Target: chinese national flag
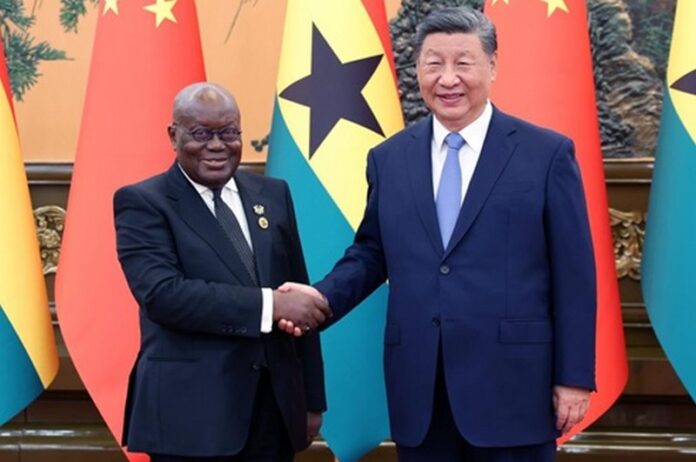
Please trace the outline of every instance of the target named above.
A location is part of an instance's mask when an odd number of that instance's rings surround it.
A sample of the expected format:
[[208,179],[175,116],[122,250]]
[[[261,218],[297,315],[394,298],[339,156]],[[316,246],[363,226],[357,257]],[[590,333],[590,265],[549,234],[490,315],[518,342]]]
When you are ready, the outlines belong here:
[[497,78],[493,86],[492,99],[501,109],[569,136],[575,143],[587,202],[597,270],[597,311],[596,366],[597,392],[592,395],[589,410],[585,418],[557,442],[562,443],[585,428],[607,411],[620,395],[626,383],[628,373],[619,295],[615,267],[596,106],[586,4],[585,0],[486,0],[485,12],[497,27],[499,44]]
[[[196,12],[193,0],[108,0],[100,3],[100,11],[67,210],[66,224],[56,287],[56,299],[60,326],[71,357],[83,382],[116,439],[121,439],[127,379],[139,346],[138,308],[128,288],[117,259],[113,218],[112,197],[117,188],[163,171],[173,162],[175,156],[167,136],[166,127],[171,121],[173,98],[182,87],[205,78]],[[140,459],[129,454],[131,460]]]

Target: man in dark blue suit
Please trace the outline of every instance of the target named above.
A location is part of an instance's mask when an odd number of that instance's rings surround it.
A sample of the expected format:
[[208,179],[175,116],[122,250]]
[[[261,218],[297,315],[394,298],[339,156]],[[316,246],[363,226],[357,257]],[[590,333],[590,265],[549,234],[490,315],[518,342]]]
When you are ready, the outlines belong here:
[[237,170],[242,153],[240,112],[232,95],[215,84],[200,83],[184,88],[175,99],[172,125],[167,129],[178,160],[167,172],[117,191],[114,200],[118,255],[130,287],[140,307],[141,348],[130,377],[125,416],[124,442],[131,451],[149,453],[153,462],[218,461],[223,462],[260,461],[291,461],[295,452],[306,447],[319,430],[322,412],[326,409],[321,354],[318,334],[295,339],[272,328],[276,319],[287,318],[301,326],[316,327],[330,313],[325,303],[303,294],[282,293],[272,289],[288,279],[307,283],[307,275],[288,186],[284,182]]
[[[415,43],[416,69],[422,97],[433,114],[392,137],[369,153],[367,171],[369,189],[366,210],[354,242],[329,275],[314,286],[332,307],[335,322],[388,279],[390,292],[385,335],[385,374],[392,434],[401,462],[501,461],[553,461],[556,437],[572,428],[586,413],[590,391],[594,388],[595,308],[595,269],[584,195],[571,139],[507,115],[490,104],[489,91],[496,74],[497,44],[494,26],[480,12],[465,8],[451,8],[431,13],[418,28]],[[282,290],[312,290],[291,283]],[[281,327],[293,333],[294,323],[281,321]]]

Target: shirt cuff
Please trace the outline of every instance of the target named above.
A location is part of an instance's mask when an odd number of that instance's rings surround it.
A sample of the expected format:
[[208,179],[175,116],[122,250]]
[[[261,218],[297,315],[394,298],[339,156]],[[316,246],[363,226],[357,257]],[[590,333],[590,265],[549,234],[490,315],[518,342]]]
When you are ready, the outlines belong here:
[[271,288],[262,288],[262,306],[261,325],[260,329],[261,333],[271,333],[273,326],[273,296]]

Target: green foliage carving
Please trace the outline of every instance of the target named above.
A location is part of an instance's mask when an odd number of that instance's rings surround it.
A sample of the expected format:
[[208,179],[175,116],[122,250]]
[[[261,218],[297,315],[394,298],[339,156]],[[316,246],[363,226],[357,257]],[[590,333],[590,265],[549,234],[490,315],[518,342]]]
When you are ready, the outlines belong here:
[[[61,0],[60,19],[61,24],[67,32],[68,31],[77,32],[77,30],[79,19],[87,13],[87,9],[86,0]],[[97,4],[99,0],[89,0],[93,5]]]
[[[0,31],[5,54],[12,93],[15,99],[21,101],[28,90],[37,83],[40,76],[39,67],[43,61],[61,60],[67,58],[66,53],[62,50],[55,48],[49,43],[45,41],[37,41],[31,30],[35,23],[34,11],[40,4],[42,0],[35,0],[31,13],[26,12],[23,0],[0,0]],[[61,0],[60,17],[61,24],[66,31],[77,32],[78,20],[87,13],[87,2],[96,5],[99,0]]]

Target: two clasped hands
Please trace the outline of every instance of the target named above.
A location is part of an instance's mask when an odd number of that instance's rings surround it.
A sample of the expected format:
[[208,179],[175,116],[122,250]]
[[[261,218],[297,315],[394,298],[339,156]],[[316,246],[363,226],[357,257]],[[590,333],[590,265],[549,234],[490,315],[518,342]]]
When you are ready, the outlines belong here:
[[308,333],[322,325],[326,320],[332,316],[332,312],[325,297],[318,291],[314,287],[298,283],[286,282],[273,292],[273,318],[279,329],[287,333],[298,337]]

